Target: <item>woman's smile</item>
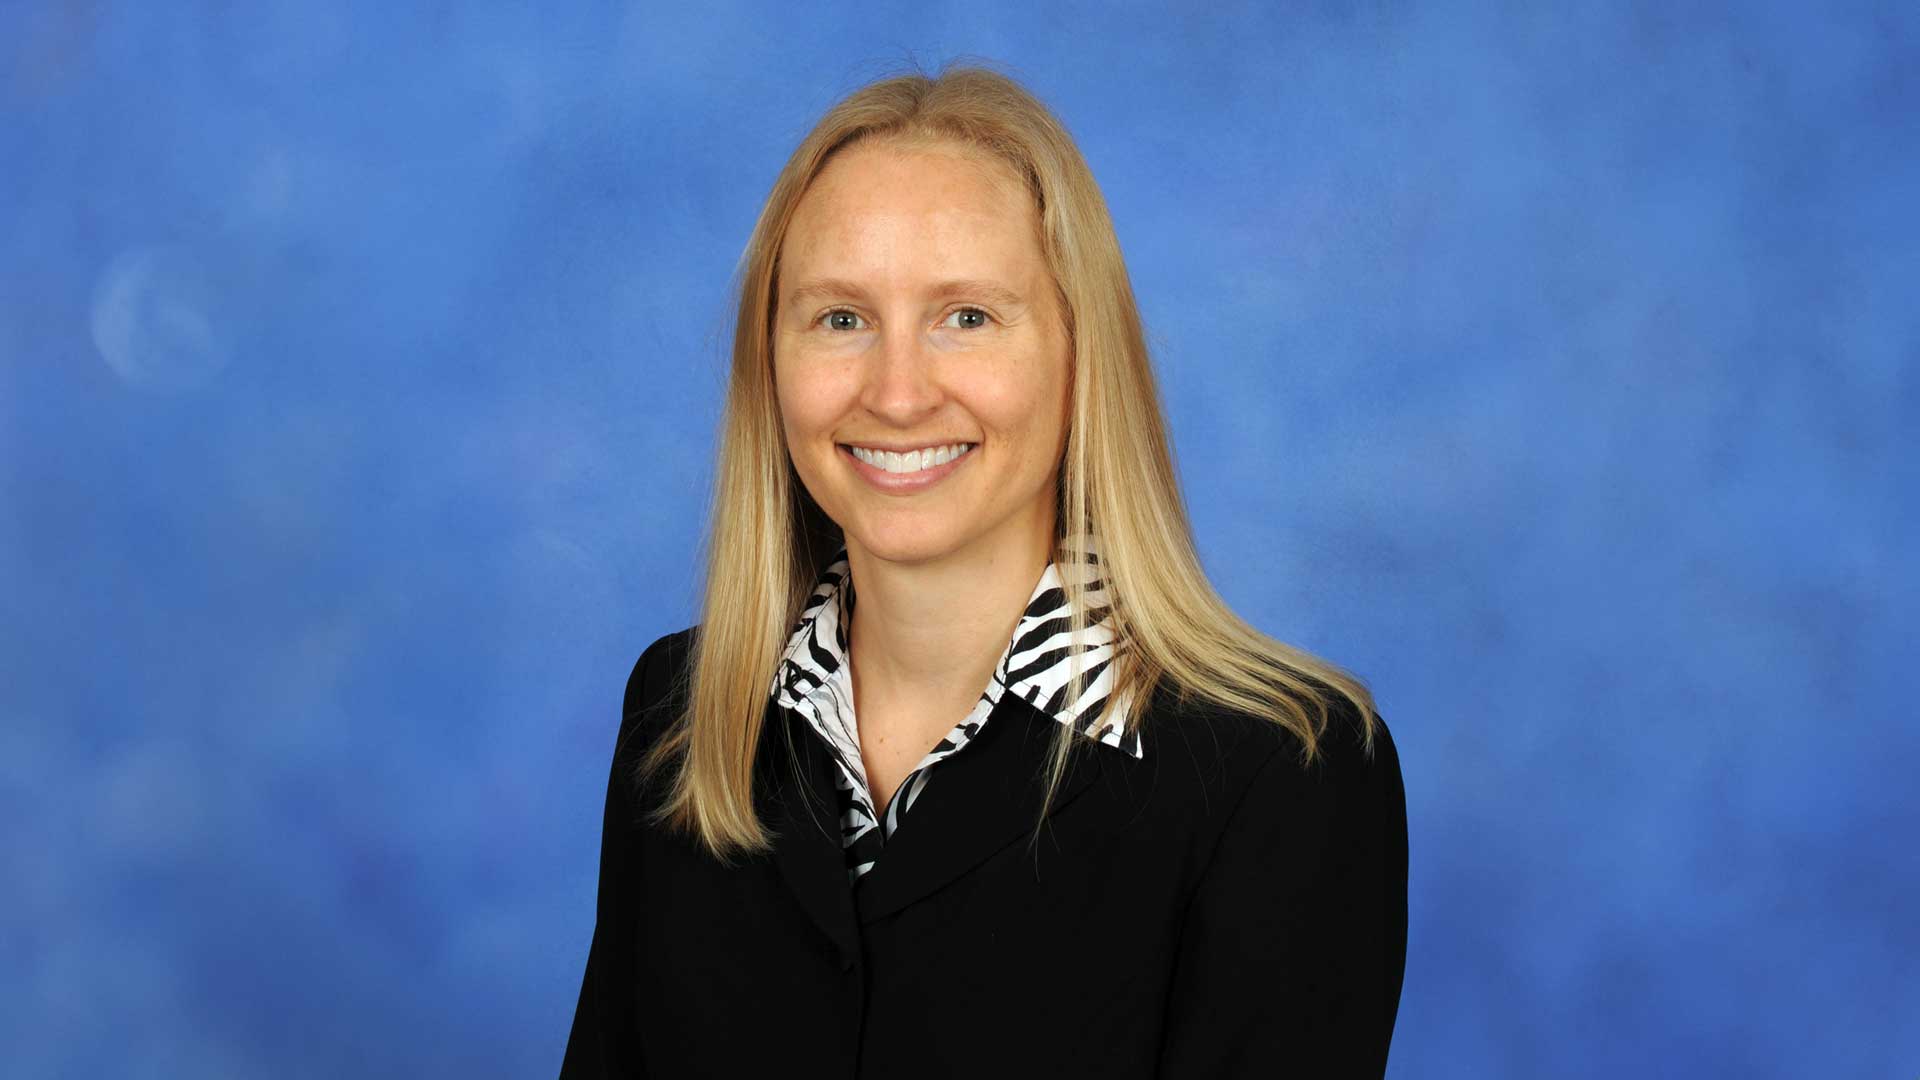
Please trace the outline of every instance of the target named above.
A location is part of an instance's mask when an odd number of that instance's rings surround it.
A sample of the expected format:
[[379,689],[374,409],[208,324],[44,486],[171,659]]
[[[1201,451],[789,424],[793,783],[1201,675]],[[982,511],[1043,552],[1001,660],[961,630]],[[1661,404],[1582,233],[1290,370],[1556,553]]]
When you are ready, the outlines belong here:
[[838,449],[857,475],[882,492],[893,494],[918,493],[940,482],[971,458],[976,443],[952,443],[903,452],[839,444]]

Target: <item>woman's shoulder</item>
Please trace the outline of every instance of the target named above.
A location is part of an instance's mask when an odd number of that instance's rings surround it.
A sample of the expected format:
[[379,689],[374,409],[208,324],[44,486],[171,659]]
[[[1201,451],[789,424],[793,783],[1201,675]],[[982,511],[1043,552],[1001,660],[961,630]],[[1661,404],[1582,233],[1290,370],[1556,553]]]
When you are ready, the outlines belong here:
[[1327,694],[1322,701],[1325,715],[1310,755],[1302,736],[1277,718],[1163,691],[1155,693],[1145,729],[1149,755],[1197,772],[1208,790],[1229,792],[1228,805],[1237,805],[1249,796],[1368,806],[1390,815],[1404,798],[1399,757],[1390,729],[1377,709],[1369,709],[1366,722],[1358,704],[1340,694]]
[[673,691],[684,693],[684,684],[690,664],[695,625],[668,633],[657,638],[643,650],[631,668],[623,701],[624,723],[633,723],[639,715],[656,706]]
[[624,759],[637,760],[679,714],[686,702],[695,625],[659,636],[642,651],[630,670],[623,697],[622,715],[616,754]]

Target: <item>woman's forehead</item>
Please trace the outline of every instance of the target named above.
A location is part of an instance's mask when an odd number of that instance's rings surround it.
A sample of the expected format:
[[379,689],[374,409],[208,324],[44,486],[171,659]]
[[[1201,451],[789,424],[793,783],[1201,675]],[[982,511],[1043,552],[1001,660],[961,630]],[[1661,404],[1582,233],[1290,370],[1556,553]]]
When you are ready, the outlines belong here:
[[879,203],[892,210],[907,206],[931,209],[952,205],[1007,215],[1010,211],[1021,216],[1038,209],[1012,165],[983,151],[952,141],[904,143],[892,140],[866,140],[840,151],[825,164],[801,197],[795,217],[818,217],[828,213],[847,214]]
[[908,262],[956,258],[1025,263],[1040,253],[1038,208],[1008,166],[971,149],[943,145],[929,148],[881,146],[870,149],[858,146],[829,162],[799,201],[782,242],[781,262]]

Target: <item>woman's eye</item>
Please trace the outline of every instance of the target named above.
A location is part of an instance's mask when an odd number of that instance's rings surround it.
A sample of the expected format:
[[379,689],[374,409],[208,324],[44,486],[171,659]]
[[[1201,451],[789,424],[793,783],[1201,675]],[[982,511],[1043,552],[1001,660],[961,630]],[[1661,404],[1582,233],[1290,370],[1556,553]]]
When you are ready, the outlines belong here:
[[944,325],[953,325],[954,318],[960,320],[956,328],[965,329],[976,329],[984,326],[990,317],[982,309],[972,308],[961,308],[952,313]]
[[862,321],[857,313],[842,308],[828,312],[822,317],[829,328],[837,330],[850,330],[859,329]]

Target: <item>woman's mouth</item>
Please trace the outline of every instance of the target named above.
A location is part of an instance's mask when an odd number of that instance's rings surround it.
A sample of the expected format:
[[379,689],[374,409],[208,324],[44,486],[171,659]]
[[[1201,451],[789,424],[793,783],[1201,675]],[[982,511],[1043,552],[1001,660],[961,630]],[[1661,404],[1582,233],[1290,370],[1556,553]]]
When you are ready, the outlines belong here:
[[926,447],[906,452],[896,452],[842,444],[838,447],[857,473],[875,487],[891,493],[918,491],[938,482],[970,458],[977,443],[960,442]]
[[962,456],[975,446],[971,443],[955,443],[902,453],[849,446],[849,451],[859,460],[891,474],[910,474],[941,465]]

